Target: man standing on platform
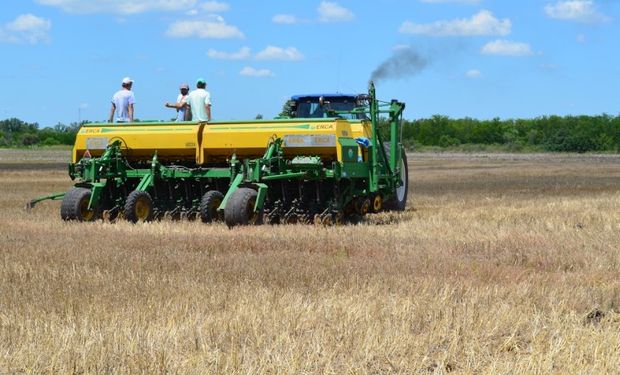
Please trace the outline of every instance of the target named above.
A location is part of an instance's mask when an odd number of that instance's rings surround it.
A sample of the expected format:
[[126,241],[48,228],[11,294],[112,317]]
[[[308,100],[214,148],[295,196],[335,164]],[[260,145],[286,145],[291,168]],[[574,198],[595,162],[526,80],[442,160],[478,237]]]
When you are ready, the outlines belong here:
[[177,115],[176,122],[189,121],[191,120],[191,112],[186,102],[188,97],[189,87],[188,83],[184,83],[180,85],[180,94],[178,95],[176,103],[172,103],[166,102],[164,107],[171,108],[175,108],[177,111]]
[[134,119],[134,108],[135,100],[134,93],[131,91],[133,82],[132,78],[126,77],[122,81],[122,89],[118,91],[113,95],[111,108],[109,118],[109,122],[114,122],[114,114],[117,113],[116,121],[120,123],[125,122],[132,122]]
[[190,106],[192,114],[192,121],[211,121],[211,104],[210,93],[206,91],[206,82],[203,78],[199,78],[196,83],[197,88],[190,93],[187,98],[187,104]]

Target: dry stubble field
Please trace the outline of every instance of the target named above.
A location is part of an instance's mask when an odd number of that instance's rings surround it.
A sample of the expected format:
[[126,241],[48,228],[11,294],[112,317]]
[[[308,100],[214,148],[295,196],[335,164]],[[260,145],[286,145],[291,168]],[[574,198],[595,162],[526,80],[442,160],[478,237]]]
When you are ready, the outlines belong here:
[[[207,226],[197,222],[162,222],[142,225],[61,223],[58,202],[46,202],[29,214],[21,208],[29,198],[71,186],[61,165],[68,152],[54,152],[41,158],[30,152],[0,151],[0,374],[41,373],[180,373],[184,374],[419,373],[614,373],[620,368],[620,156],[410,154],[410,207],[403,214],[379,214],[360,225],[328,228],[301,225],[252,227],[229,230],[223,225]],[[35,166],[40,160],[52,161],[41,169]],[[18,161],[26,158],[30,164],[26,169]]]

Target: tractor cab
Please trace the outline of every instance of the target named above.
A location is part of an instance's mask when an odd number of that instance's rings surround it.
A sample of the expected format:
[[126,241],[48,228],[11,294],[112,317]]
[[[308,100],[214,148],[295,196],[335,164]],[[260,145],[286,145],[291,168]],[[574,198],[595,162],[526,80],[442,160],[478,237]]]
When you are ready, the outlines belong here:
[[286,103],[279,117],[298,118],[329,118],[338,117],[349,120],[359,120],[366,119],[365,113],[355,113],[354,109],[365,105],[367,99],[367,95],[333,94],[312,94],[310,95],[295,95]]

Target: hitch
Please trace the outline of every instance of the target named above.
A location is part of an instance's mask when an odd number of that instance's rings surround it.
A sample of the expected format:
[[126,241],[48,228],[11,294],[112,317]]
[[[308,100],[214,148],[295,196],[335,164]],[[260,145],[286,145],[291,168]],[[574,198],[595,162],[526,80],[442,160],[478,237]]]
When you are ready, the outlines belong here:
[[35,207],[35,205],[43,201],[48,200],[58,200],[63,199],[65,195],[64,191],[63,193],[55,193],[45,196],[36,198],[28,202],[25,206],[25,211],[29,211]]

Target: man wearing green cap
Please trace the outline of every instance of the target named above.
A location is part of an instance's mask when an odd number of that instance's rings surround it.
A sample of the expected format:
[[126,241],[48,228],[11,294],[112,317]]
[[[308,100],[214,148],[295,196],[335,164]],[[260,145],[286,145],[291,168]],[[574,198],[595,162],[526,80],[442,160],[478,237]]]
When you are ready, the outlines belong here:
[[211,106],[210,93],[205,90],[206,86],[206,82],[203,78],[199,78],[196,83],[196,89],[189,93],[186,103],[190,106],[192,115],[192,121],[211,121]]

